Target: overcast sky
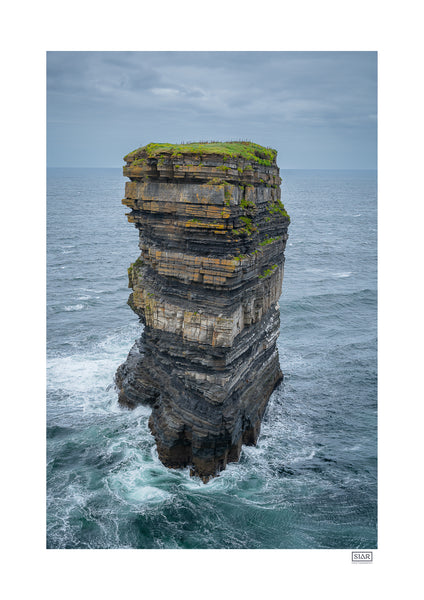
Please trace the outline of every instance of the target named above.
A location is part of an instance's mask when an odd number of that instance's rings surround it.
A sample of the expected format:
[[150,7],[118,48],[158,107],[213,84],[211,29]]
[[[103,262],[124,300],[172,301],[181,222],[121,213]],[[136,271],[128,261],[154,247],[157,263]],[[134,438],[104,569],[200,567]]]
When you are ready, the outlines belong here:
[[377,161],[377,54],[373,52],[47,52],[47,166],[121,167],[122,157],[130,151],[150,142],[176,142],[207,140],[235,140],[246,139],[278,149],[278,163],[281,168],[375,169]]

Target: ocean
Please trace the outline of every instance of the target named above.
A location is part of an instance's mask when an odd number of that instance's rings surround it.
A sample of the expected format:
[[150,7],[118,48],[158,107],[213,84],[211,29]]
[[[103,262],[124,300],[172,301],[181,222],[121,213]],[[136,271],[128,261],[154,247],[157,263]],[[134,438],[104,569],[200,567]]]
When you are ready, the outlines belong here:
[[256,447],[243,447],[240,462],[230,464],[222,474],[205,485],[189,475],[189,470],[169,470],[160,463],[148,426],[149,408],[141,406],[131,411],[118,406],[113,376],[142,330],[137,318],[126,303],[129,294],[127,268],[139,255],[137,230],[124,217],[128,209],[121,205],[125,179],[118,169],[47,169],[47,548],[220,549],[370,549],[377,548],[377,175],[375,171],[282,171],[282,200],[291,218],[282,295],[280,299],[281,329],[278,346],[284,381],[271,396]]

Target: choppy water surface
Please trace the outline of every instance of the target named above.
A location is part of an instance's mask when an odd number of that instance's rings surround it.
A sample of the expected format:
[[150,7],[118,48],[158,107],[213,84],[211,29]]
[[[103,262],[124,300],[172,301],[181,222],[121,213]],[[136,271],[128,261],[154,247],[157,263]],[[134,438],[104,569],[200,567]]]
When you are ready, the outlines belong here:
[[141,327],[128,305],[127,266],[139,256],[137,230],[125,220],[126,209],[120,204],[125,184],[120,169],[50,169],[48,175],[48,189],[47,510],[47,548],[375,548],[377,543],[377,345],[376,334],[377,277],[376,244],[377,231],[376,175],[374,171],[283,171],[283,200],[292,220],[289,230],[281,308],[280,362],[286,379],[271,397],[257,447],[243,448],[240,463],[230,465],[222,475],[205,485],[189,477],[188,470],[172,471],[160,464],[147,423],[150,409],[141,406],[132,412],[119,407],[113,384],[114,371],[125,358]]

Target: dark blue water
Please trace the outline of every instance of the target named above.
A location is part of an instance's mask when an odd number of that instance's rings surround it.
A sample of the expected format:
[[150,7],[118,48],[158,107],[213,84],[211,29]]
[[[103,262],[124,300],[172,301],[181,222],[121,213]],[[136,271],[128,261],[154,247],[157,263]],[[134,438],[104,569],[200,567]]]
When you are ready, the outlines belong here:
[[120,169],[51,169],[48,173],[48,223],[47,476],[47,547],[52,548],[371,548],[377,547],[377,227],[376,172],[370,171],[283,171],[283,200],[291,217],[281,307],[280,361],[286,380],[271,397],[257,447],[244,448],[239,462],[206,485],[189,477],[188,470],[172,471],[160,464],[147,423],[150,410],[142,406],[131,412],[118,407],[113,376],[141,329],[128,305],[127,266],[139,256],[137,230],[127,222],[121,201],[125,184]]

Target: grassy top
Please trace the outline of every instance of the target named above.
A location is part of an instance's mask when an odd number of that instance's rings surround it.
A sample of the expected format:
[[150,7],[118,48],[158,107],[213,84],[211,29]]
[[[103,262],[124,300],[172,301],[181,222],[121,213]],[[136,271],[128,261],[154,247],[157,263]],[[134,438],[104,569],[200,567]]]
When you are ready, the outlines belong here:
[[261,146],[252,142],[242,141],[218,142],[198,142],[181,144],[159,143],[151,143],[128,154],[123,159],[129,162],[146,155],[149,158],[166,155],[173,157],[179,157],[185,155],[198,155],[199,157],[203,155],[220,155],[224,160],[232,158],[242,158],[246,160],[269,166],[275,163],[277,151],[273,149]]

